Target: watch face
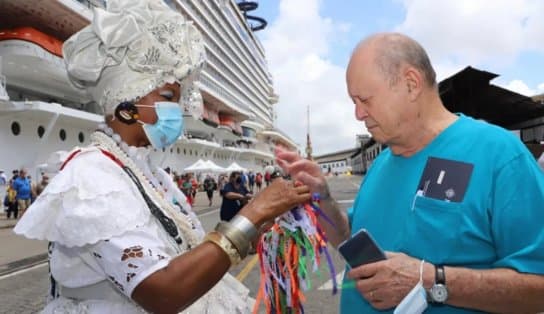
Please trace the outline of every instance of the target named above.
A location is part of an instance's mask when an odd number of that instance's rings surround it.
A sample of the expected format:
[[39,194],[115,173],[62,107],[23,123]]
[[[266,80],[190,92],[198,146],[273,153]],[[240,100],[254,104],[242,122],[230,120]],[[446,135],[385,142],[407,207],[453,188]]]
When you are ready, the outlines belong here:
[[442,284],[435,284],[431,289],[431,296],[434,302],[440,303],[444,303],[447,300],[448,296],[448,292],[446,286]]

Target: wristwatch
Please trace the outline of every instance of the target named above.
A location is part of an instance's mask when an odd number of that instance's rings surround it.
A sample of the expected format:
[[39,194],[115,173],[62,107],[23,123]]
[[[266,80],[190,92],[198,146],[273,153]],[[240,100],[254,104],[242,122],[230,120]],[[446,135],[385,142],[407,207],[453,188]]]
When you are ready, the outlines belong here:
[[431,302],[437,304],[445,304],[448,297],[448,291],[446,285],[446,280],[444,268],[442,265],[435,265],[435,283],[431,288],[429,293]]

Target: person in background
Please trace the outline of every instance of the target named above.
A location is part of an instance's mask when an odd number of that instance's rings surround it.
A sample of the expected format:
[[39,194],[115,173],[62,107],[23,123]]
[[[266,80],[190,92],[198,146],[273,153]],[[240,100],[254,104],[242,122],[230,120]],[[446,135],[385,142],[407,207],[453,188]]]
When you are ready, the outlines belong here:
[[9,219],[13,216],[14,220],[18,218],[18,206],[17,199],[16,197],[17,193],[12,187],[13,180],[10,180],[7,185],[6,194],[4,200],[4,205],[6,208],[6,218]]
[[192,204],[191,202],[192,206],[194,202],[196,199],[196,195],[198,191],[199,187],[199,183],[196,177],[192,172],[190,175],[189,173],[190,178],[191,188],[191,194],[193,202]]
[[253,195],[254,193],[255,179],[255,175],[253,171],[251,169],[248,174],[248,182],[249,190]]
[[12,177],[11,179],[12,181],[16,179],[19,175],[19,171],[20,170],[16,169],[12,171]]
[[355,106],[355,117],[364,123],[374,139],[388,147],[375,160],[365,177],[352,208],[345,213],[330,194],[327,182],[317,163],[303,159],[295,153],[277,149],[277,163],[288,173],[310,187],[311,191],[320,194],[322,211],[334,222],[334,227],[323,221],[328,239],[336,246],[364,227],[387,253],[387,259],[346,270],[345,283],[354,287],[342,291],[340,313],[390,313],[407,295],[412,302],[430,300],[426,313],[536,313],[544,311],[544,175],[525,145],[510,132],[499,127],[464,115],[451,113],[444,106],[439,95],[435,72],[425,51],[415,40],[396,32],[372,35],[360,43],[353,52],[346,73],[348,92]]
[[194,204],[193,191],[192,192],[193,187],[190,174],[185,174],[182,185],[182,190],[185,195],[187,199],[187,201],[191,206]]
[[27,175],[26,169],[23,168],[19,170],[18,175],[13,181],[12,186],[13,190],[17,193],[16,199],[17,199],[18,210],[21,216],[23,216],[26,210],[31,204],[32,193],[31,182]]
[[223,192],[224,188],[228,182],[226,175],[223,175],[223,174],[219,176],[218,183],[218,187],[219,193],[222,197],[223,196]]
[[45,189],[49,182],[49,177],[46,175],[42,175],[42,177],[41,181],[33,186],[33,199],[35,200],[42,192]]
[[213,194],[214,191],[217,187],[217,185],[213,177],[208,174],[205,179],[203,183],[204,191],[205,189],[209,202],[209,206],[212,206]]
[[236,171],[231,173],[228,182],[223,189],[223,198],[220,210],[220,219],[223,221],[230,221],[240,210],[252,197],[252,196],[247,189],[242,183],[241,173]]
[[0,185],[6,185],[8,182],[7,176],[5,174],[3,170],[0,170]]
[[242,185],[248,190],[249,190],[249,181],[247,173],[244,171],[243,170],[240,174],[240,176],[242,181]]
[[260,171],[256,175],[255,179],[255,183],[257,188],[257,192],[260,192],[261,190],[262,185],[263,177]]

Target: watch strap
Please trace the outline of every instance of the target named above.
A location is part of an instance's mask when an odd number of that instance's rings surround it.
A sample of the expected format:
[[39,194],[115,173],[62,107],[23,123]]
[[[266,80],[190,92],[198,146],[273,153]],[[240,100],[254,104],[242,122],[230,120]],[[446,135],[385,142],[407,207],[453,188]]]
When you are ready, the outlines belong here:
[[436,265],[435,268],[435,283],[445,285],[446,283],[446,279],[444,267],[443,265]]

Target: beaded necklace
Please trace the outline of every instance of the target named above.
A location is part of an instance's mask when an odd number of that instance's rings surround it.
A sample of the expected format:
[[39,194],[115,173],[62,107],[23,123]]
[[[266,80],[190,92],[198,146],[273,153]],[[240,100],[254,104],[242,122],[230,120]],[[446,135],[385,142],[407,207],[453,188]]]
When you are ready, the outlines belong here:
[[113,155],[125,165],[139,181],[144,191],[164,214],[175,222],[183,238],[187,241],[188,248],[195,247],[200,241],[199,237],[195,229],[195,224],[189,214],[185,215],[174,207],[170,202],[164,199],[164,192],[156,179],[150,173],[146,176],[143,172],[122,148],[123,146],[130,147],[124,143],[118,134],[113,134],[113,130],[111,136],[104,132],[98,131],[93,133],[90,137],[93,143],[107,151]]

